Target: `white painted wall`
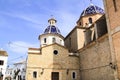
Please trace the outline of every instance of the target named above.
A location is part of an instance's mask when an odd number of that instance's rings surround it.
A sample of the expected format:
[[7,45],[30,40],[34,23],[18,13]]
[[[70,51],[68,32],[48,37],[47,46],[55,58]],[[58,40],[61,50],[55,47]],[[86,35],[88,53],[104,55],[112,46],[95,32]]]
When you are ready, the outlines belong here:
[[8,56],[0,56],[0,60],[3,60],[4,62],[4,64],[2,65],[0,65],[0,71],[2,68],[2,72],[4,76],[3,75],[3,80],[4,80],[5,76],[5,74],[7,66],[7,62]]
[[[40,38],[41,47],[44,47],[42,46],[53,44],[53,43],[52,39],[55,38],[56,39],[56,43],[60,44],[60,45],[64,46],[64,40],[60,37],[57,35],[53,35],[49,34],[51,35],[48,34],[46,35],[42,35]],[[44,43],[44,38],[46,38],[46,43]]]
[[21,74],[22,80],[23,80],[23,76],[25,79],[26,71],[26,61],[22,61],[24,62],[19,62],[14,64],[13,71],[13,75],[12,79],[14,76],[14,71],[18,71],[16,70],[20,69],[20,72],[18,74],[16,78],[16,80],[18,80],[18,75],[20,76]]

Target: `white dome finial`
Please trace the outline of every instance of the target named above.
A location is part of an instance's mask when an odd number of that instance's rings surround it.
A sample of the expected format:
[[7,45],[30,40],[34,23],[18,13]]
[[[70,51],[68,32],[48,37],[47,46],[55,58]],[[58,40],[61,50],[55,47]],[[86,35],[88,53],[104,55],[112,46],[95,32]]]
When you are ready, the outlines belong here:
[[57,22],[54,18],[53,15],[51,15],[51,19],[48,20],[49,24],[53,26],[55,26],[56,21]]
[[90,5],[93,5],[92,0],[90,0]]

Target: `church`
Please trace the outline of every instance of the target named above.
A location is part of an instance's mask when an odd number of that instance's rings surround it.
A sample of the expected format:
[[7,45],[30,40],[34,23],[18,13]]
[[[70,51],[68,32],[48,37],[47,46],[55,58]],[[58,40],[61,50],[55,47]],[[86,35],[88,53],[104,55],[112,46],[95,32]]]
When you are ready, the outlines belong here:
[[28,53],[27,76],[27,80],[34,80],[35,77],[38,80],[65,80],[76,79],[80,77],[76,75],[79,74],[79,58],[77,53],[70,53],[66,47],[64,45],[64,37],[60,34],[60,30],[56,27],[55,23],[58,22],[53,18],[52,18],[48,20],[49,24],[49,26],[45,29],[44,33],[39,36],[38,38],[40,41],[41,45],[40,45],[41,47],[37,49],[38,48],[29,48]]
[[[28,51],[27,67],[26,76],[26,80],[120,80],[120,68],[119,59],[120,53],[120,45],[118,44],[120,39],[120,25],[119,21],[120,13],[119,8],[120,10],[119,4],[118,4],[120,1],[116,0],[112,0],[111,2],[108,0],[103,0],[104,2],[105,11],[101,8],[93,4],[90,4],[81,14],[77,22],[76,21],[77,25],[70,31],[66,37],[63,37],[59,29],[56,25],[57,20],[54,18],[50,18],[48,21],[49,24],[44,31],[44,33],[39,35],[38,38],[41,44],[40,43],[40,48],[29,48]],[[115,18],[116,20],[113,19]]]

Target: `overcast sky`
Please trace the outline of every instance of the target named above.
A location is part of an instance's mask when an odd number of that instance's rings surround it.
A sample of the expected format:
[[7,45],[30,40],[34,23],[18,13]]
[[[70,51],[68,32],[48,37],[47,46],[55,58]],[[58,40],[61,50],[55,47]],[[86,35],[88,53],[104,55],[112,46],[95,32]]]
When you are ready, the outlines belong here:
[[[57,22],[56,26],[60,29],[61,33],[64,37],[75,27],[76,23],[76,22],[79,18],[81,13],[84,9],[90,5],[90,0],[0,0],[0,48],[7,51],[9,60],[8,63],[11,64],[16,61],[17,61],[21,60],[25,58],[27,54],[27,51],[28,47],[35,47],[39,48],[40,42],[39,44],[38,36],[44,32],[45,28],[49,25],[48,23],[48,19],[52,18],[51,17],[52,14],[57,21]],[[93,4],[103,8],[103,4],[102,0],[93,0],[92,2]]]

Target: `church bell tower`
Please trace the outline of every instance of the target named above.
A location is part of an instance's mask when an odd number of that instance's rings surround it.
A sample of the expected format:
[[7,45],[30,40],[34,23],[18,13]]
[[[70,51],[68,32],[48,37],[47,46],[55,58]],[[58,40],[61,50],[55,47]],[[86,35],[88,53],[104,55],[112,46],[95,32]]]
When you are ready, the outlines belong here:
[[52,44],[56,43],[61,45],[64,46],[64,38],[61,34],[60,31],[56,26],[56,22],[58,21],[53,18],[50,18],[48,21],[49,25],[45,30],[43,34],[39,36],[40,43],[41,43],[40,47],[46,46]]

